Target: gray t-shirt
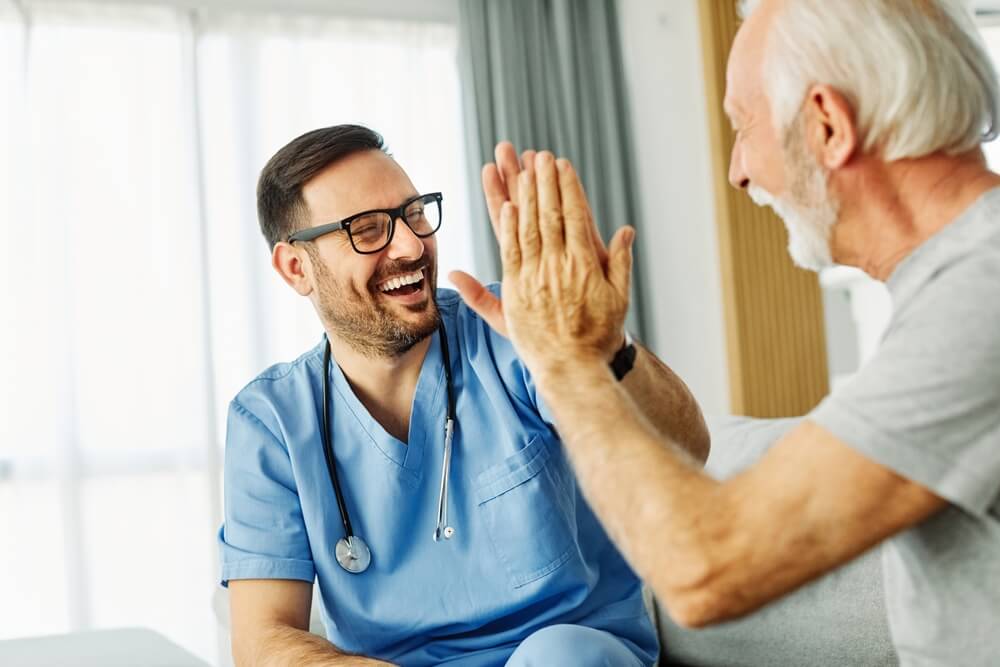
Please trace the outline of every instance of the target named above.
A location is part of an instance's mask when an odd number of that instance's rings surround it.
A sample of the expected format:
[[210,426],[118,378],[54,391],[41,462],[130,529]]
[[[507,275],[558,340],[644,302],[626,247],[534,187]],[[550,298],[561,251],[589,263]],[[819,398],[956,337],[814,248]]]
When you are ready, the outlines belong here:
[[896,268],[888,282],[895,312],[877,353],[853,380],[833,393],[808,416],[859,452],[951,502],[947,508],[918,525],[886,541],[881,547],[885,594],[891,636],[903,666],[1000,666],[1000,188],[989,191],[953,222],[920,246]]

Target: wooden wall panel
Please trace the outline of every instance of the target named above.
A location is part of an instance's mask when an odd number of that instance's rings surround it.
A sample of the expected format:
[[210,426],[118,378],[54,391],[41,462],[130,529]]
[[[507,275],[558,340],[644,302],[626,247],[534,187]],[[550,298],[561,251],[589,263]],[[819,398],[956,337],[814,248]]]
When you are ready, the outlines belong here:
[[755,206],[746,194],[730,186],[727,177],[730,153],[734,136],[722,106],[725,89],[725,68],[731,44],[739,24],[735,0],[699,0],[712,152],[712,162],[721,262],[732,412],[763,418],[805,414],[828,393],[828,372],[822,299],[816,274],[794,267],[787,253],[787,236],[783,224],[770,210]]

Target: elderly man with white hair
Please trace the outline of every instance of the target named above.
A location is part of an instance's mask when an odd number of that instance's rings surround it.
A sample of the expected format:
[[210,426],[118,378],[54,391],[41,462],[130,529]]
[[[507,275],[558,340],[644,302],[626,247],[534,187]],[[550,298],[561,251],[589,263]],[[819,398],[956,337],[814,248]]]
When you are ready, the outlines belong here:
[[838,388],[750,468],[725,482],[713,480],[675,443],[656,435],[607,365],[621,348],[635,231],[621,228],[606,250],[597,239],[584,193],[570,164],[545,153],[528,154],[522,173],[509,145],[498,149],[498,166],[487,165],[483,178],[503,252],[502,308],[467,275],[452,275],[469,304],[510,336],[552,412],[586,495],[613,539],[679,624],[700,627],[747,614],[878,545],[881,550],[885,595],[893,644],[903,665],[1000,665],[1000,176],[988,170],[979,143],[996,135],[999,93],[995,71],[963,3],[958,0],[767,0],[744,5],[745,19],[730,53],[725,108],[736,130],[729,181],[777,210],[789,230],[791,256],[802,266],[816,270],[835,262],[859,267],[888,285],[894,301],[893,319],[876,355],[849,384]]

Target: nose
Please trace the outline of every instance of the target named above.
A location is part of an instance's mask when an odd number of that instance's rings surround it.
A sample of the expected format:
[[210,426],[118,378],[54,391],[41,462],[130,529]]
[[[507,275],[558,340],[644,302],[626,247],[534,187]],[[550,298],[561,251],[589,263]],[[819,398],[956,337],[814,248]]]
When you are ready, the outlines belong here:
[[425,247],[423,239],[418,238],[402,218],[397,218],[395,222],[393,237],[387,249],[389,258],[394,259],[419,259],[425,253]]
[[749,186],[750,181],[745,171],[743,163],[743,152],[738,138],[734,143],[731,155],[728,177],[729,182],[734,188],[745,189]]

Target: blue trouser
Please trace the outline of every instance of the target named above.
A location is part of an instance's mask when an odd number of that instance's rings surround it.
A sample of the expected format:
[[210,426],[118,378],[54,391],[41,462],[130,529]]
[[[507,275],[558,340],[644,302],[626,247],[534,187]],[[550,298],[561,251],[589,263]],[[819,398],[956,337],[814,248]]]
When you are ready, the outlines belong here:
[[633,642],[602,630],[578,625],[560,624],[545,627],[528,636],[511,655],[506,667],[632,667],[641,667],[645,664],[638,655],[643,653]]

